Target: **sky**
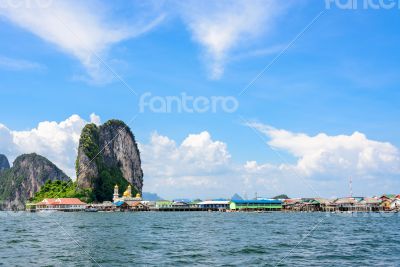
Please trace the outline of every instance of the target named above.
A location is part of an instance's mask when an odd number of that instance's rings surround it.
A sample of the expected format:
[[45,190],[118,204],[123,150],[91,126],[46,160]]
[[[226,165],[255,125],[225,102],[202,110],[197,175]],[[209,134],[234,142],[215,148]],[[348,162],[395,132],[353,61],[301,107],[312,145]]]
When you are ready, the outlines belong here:
[[400,6],[363,6],[361,1],[331,1],[300,0],[283,2],[278,0],[231,1],[113,1],[112,5],[107,1],[0,0],[0,151],[12,161],[20,154],[35,152],[47,157],[75,180],[74,166],[81,129],[89,122],[100,124],[112,118],[124,120],[133,131],[140,148],[144,174],[144,191],[157,193],[164,198],[203,198],[229,197],[236,193],[250,197],[255,195],[269,197],[284,193],[292,197],[336,197],[350,195],[349,181],[351,176],[353,195],[372,196],[387,193],[399,193],[400,183],[400,89],[400,29]]

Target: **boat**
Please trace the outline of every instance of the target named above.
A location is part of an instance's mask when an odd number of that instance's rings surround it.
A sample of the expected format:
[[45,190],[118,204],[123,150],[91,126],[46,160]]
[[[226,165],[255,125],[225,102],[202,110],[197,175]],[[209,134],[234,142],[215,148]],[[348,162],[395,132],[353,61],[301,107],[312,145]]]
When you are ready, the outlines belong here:
[[85,211],[86,212],[98,212],[98,209],[93,207],[88,207],[90,208],[86,208]]

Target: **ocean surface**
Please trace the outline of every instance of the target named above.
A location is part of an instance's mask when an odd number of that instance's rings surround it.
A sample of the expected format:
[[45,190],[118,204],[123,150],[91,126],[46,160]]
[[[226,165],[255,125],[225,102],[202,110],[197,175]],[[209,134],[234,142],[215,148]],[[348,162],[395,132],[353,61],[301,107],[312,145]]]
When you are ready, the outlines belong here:
[[400,266],[400,216],[396,214],[375,214],[371,213],[347,214],[312,213],[243,213],[193,212],[92,213],[52,213],[0,212],[0,265],[7,266]]

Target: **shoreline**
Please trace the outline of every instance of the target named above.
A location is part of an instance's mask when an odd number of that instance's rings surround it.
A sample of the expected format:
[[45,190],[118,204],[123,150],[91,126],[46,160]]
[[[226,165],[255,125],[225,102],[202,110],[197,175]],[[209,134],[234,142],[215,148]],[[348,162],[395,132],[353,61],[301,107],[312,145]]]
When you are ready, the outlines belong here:
[[273,211],[251,210],[232,211],[228,210],[224,211],[212,210],[148,210],[124,211],[120,210],[106,211],[99,210],[99,211],[73,210],[68,211],[66,210],[49,210],[45,211],[41,210],[40,211],[28,210],[0,210],[0,212],[10,213],[8,212],[17,213],[39,213],[43,214],[60,213],[184,213],[191,212],[198,213],[196,212],[219,213],[272,213],[270,214],[276,213],[299,214],[307,213],[308,214],[322,213],[327,214],[395,214],[400,213],[398,210],[392,211],[299,211],[279,210]]

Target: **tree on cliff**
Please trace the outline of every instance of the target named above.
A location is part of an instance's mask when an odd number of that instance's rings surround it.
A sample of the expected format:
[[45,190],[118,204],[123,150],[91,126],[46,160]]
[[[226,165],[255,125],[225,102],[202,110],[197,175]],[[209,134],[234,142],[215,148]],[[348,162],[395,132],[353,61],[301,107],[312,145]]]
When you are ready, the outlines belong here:
[[93,124],[87,124],[82,131],[79,143],[78,152],[78,156],[76,161],[77,181],[77,186],[82,189],[91,189],[96,201],[112,200],[114,185],[117,183],[122,193],[131,183],[133,194],[142,193],[143,179],[143,173],[141,167],[140,153],[133,134],[128,126],[123,122],[119,120],[110,120],[100,126]]

